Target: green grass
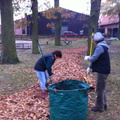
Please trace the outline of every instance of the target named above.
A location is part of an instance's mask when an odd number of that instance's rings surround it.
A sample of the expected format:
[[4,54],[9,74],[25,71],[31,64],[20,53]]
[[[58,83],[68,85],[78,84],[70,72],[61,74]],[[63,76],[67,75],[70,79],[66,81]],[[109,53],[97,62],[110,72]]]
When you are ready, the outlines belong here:
[[[15,93],[19,91],[22,91],[33,84],[37,82],[37,78],[35,73],[33,69],[34,65],[38,59],[41,55],[37,54],[32,54],[32,53],[31,49],[26,50],[18,49],[17,52],[19,59],[22,62],[16,65],[0,65],[0,94],[5,94],[3,95],[11,94]],[[111,45],[110,44],[110,49],[111,67],[111,73],[109,76],[107,83],[107,88],[108,106],[108,110],[102,113],[95,113],[90,110],[91,108],[92,107],[88,107],[88,120],[120,120],[120,116],[119,118],[120,112],[120,91],[119,93],[120,87],[120,69],[119,71],[120,63],[120,41],[113,41]],[[53,41],[49,41],[49,45],[42,45],[43,53],[47,53],[56,49],[58,49],[60,50],[72,47],[78,47],[83,45],[87,45],[87,40],[78,40],[80,41],[76,41],[72,42],[72,45],[64,46],[54,46],[54,42]],[[95,92],[93,92],[91,93],[92,97],[92,101],[95,102]],[[87,63],[83,61],[83,66],[86,70]],[[45,41],[41,41],[42,43],[46,43],[47,40],[43,40]]]
[[[45,40],[40,40],[40,42],[43,49],[43,52],[47,51],[45,49],[49,49],[47,50],[48,51],[48,50],[55,50],[55,49],[59,49],[62,50],[62,49],[70,48],[70,47],[79,47],[83,45],[87,45],[87,40],[84,40],[84,39],[83,40],[72,41],[72,44],[69,45],[66,45],[66,46],[55,46],[55,44],[54,41],[48,41],[46,38]],[[48,41],[48,45],[42,46],[42,44],[46,44],[46,42]],[[44,49],[44,48],[46,48]]]

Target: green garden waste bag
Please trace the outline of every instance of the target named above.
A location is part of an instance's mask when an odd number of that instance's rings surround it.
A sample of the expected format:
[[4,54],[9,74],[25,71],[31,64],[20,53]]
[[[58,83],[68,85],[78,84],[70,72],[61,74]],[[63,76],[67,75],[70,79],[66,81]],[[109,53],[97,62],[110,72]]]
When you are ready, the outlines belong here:
[[90,88],[89,84],[86,83],[82,81],[76,80],[69,79],[62,81],[53,84],[48,87],[49,94],[50,112],[50,120],[86,120],[87,118],[88,100],[88,89]]

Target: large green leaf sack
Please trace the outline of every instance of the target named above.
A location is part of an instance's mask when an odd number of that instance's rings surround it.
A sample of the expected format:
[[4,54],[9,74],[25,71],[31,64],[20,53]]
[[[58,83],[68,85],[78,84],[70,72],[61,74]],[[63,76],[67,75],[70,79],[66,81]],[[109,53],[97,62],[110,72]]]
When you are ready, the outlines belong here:
[[87,118],[88,100],[88,89],[90,88],[89,84],[86,83],[82,81],[76,80],[69,79],[62,81],[53,84],[48,87],[49,94],[50,110],[50,120],[86,120]]

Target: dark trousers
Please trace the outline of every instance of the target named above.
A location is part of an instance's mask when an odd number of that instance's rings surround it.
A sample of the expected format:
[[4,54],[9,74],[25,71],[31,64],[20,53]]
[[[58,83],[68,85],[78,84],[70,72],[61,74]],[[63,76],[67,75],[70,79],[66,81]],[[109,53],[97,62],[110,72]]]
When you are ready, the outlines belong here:
[[105,74],[97,73],[97,77],[96,86],[96,90],[97,96],[96,103],[96,107],[100,110],[104,110],[105,106],[107,106],[106,92],[106,82],[108,75],[109,74]]

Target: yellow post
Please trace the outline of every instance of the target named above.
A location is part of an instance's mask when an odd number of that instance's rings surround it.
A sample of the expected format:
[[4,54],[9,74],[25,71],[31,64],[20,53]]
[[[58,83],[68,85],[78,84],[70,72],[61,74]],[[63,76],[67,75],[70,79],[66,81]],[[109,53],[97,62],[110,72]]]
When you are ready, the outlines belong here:
[[[93,44],[93,39],[91,39],[90,48],[90,56],[92,56],[92,52]],[[92,33],[92,35],[93,37],[94,33]]]
[[[92,52],[93,44],[93,39],[91,37],[90,48],[90,54],[88,55],[92,56]],[[85,82],[89,83],[90,75],[91,74],[87,74],[87,81]],[[94,34],[94,27],[92,31],[92,37]],[[90,62],[87,64],[90,65]]]

